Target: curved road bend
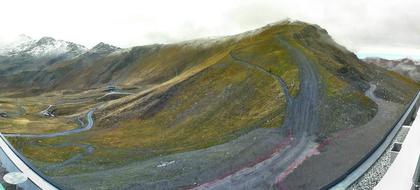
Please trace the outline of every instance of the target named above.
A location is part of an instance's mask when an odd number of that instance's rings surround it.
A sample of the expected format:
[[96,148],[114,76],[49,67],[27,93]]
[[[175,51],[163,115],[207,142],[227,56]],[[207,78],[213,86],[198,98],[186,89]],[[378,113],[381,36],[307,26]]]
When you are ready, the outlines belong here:
[[[299,68],[299,75],[301,80],[299,94],[293,98],[289,96],[290,100],[288,101],[287,114],[285,121],[280,129],[286,138],[288,133],[292,133],[292,139],[289,145],[281,152],[275,153],[269,158],[259,163],[252,167],[241,170],[222,179],[200,185],[194,189],[270,189],[277,188],[282,177],[288,174],[291,165],[295,165],[296,163],[304,160],[316,146],[313,140],[312,134],[319,128],[319,115],[317,109],[319,101],[320,86],[319,84],[320,80],[314,65],[304,54],[297,49],[293,47],[285,40],[280,37],[277,37],[279,44],[288,51]],[[231,54],[232,58],[242,64],[256,68],[265,72],[269,73],[262,68],[254,65]],[[287,96],[288,92],[283,82],[279,80]]]
[[[382,155],[390,145],[400,129],[403,124],[404,120],[400,120],[399,123],[401,124],[400,127],[395,126],[389,134],[385,137],[385,141],[373,152],[373,154],[354,170],[341,181],[331,188],[331,190],[341,190],[346,189],[352,185],[356,181],[366,173],[370,168]],[[375,84],[370,84],[371,87],[365,92],[365,95],[375,102],[378,106],[378,111],[374,118],[367,123],[366,126],[371,126],[370,123],[378,122],[381,118],[389,117],[386,110],[391,110],[386,106],[392,106],[387,101],[382,99],[375,96],[374,93],[377,87]],[[413,106],[415,105],[410,105]],[[404,113],[407,114],[409,113]]]
[[95,109],[91,110],[87,113],[87,118],[88,122],[86,126],[86,127],[65,131],[55,133],[45,134],[2,134],[6,137],[20,137],[39,138],[49,138],[61,136],[69,135],[78,133],[90,130],[93,126],[94,122],[93,118],[93,114],[95,110]]
[[281,77],[274,74],[265,70],[264,68],[258,65],[252,64],[242,59],[235,55],[233,51],[232,50],[229,54],[232,59],[238,62],[246,67],[252,68],[261,72],[267,75],[268,75],[278,81],[278,82],[280,86],[283,90],[284,96],[285,94],[286,101],[288,105],[291,105],[292,98],[290,95],[288,87],[286,83]]

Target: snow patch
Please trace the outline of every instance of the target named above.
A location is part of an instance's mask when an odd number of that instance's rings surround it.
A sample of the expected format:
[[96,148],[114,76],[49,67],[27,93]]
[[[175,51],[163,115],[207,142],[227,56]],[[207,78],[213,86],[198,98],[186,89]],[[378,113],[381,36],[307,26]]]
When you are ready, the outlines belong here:
[[174,164],[176,162],[174,160],[167,162],[163,162],[160,164],[155,167],[159,167],[158,168],[169,166],[168,165]]
[[50,37],[44,37],[38,40],[35,40],[29,37],[24,35],[20,35],[17,39],[7,44],[0,48],[0,55],[7,56],[14,56],[22,54],[26,54],[37,57],[44,56],[58,55],[62,54],[69,53],[76,55],[82,54],[87,51],[87,48],[81,45],[75,44],[74,43],[61,40],[56,40]]
[[242,33],[234,35],[226,36],[216,36],[212,37],[202,38],[180,42],[179,45],[183,45],[185,47],[203,48],[203,49],[211,47],[216,45],[223,44],[227,42],[235,43],[243,39],[252,37],[258,35],[274,26],[287,24],[295,22],[300,22],[289,19],[285,20],[269,24],[261,28],[256,29],[252,30]]

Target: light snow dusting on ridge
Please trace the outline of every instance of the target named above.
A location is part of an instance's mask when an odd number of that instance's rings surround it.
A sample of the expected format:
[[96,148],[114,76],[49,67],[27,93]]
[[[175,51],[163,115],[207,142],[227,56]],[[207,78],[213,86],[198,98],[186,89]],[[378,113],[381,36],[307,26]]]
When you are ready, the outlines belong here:
[[7,56],[13,56],[23,54],[39,57],[46,56],[51,56],[65,54],[70,53],[68,54],[78,55],[86,52],[87,48],[83,46],[74,43],[61,40],[56,40],[50,37],[44,37],[38,40],[35,40],[25,35],[20,35],[17,39],[7,44],[0,48],[0,55]]
[[32,44],[36,42],[36,40],[35,40],[30,37],[23,34],[22,34],[17,37],[17,38],[10,41],[0,46],[0,55],[6,56],[10,54],[14,54],[12,53],[15,52],[21,51],[27,48]]
[[233,43],[235,43],[245,38],[249,38],[257,35],[269,29],[274,26],[287,24],[296,22],[300,22],[294,20],[288,19],[286,19],[281,21],[272,23],[265,26],[261,28],[259,28],[245,32],[238,34],[227,36],[217,36],[213,37],[201,38],[191,40],[180,42],[178,44],[183,46],[184,47],[207,48],[216,45],[222,44],[229,41]]

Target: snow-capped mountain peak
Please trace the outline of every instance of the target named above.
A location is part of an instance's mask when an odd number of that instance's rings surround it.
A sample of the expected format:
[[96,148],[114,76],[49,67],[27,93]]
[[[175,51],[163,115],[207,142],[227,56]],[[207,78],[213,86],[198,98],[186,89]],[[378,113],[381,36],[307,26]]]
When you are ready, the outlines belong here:
[[121,49],[121,48],[108,44],[101,42],[100,42],[91,49],[90,48],[89,53],[107,53],[115,51]]
[[87,51],[88,50],[84,46],[61,40],[55,40],[54,38],[48,37],[43,37],[34,44],[23,51],[24,52],[31,55],[36,56],[57,55],[61,54],[70,53],[76,55],[81,54]]
[[43,37],[37,41],[37,44],[40,45],[47,44],[51,44],[55,42],[56,40],[54,38],[50,37]]
[[3,48],[3,51],[0,51],[0,55],[7,56],[11,56],[22,55],[22,54],[39,57],[48,56],[55,56],[64,54],[68,54],[76,56],[84,53],[88,50],[86,47],[74,43],[61,40],[57,40],[51,37],[43,37],[39,40],[35,40],[25,35],[20,35],[19,38],[20,40],[13,42]]
[[37,40],[35,40],[28,36],[23,34],[21,34],[7,43],[0,46],[0,55],[6,56],[13,53],[14,52],[25,49],[28,46],[36,41]]

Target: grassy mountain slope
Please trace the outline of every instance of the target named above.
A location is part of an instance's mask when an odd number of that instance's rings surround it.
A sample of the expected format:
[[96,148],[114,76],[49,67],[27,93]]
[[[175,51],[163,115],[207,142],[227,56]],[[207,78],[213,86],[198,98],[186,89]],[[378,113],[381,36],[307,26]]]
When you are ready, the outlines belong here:
[[[317,109],[320,116],[319,128],[311,129],[319,141],[340,130],[359,127],[372,119],[378,111],[378,105],[363,94],[373,84],[377,84],[378,90],[374,93],[379,97],[400,104],[407,104],[419,88],[418,84],[395,73],[383,70],[373,65],[367,65],[357,59],[355,55],[333,41],[326,31],[317,26],[301,22],[291,22],[287,21],[266,26],[257,30],[233,36],[209,40],[196,40],[174,44],[142,46],[101,55],[86,54],[54,64],[43,69],[10,76],[3,76],[2,86],[14,92],[11,96],[25,96],[44,97],[49,94],[49,98],[58,102],[67,99],[92,99],[103,95],[101,89],[107,85],[114,85],[129,89],[133,94],[115,100],[84,103],[76,103],[77,106],[58,106],[58,110],[64,110],[61,117],[75,117],[83,112],[78,107],[89,108],[98,108],[95,114],[95,124],[92,130],[77,134],[45,139],[15,138],[11,139],[17,148],[49,175],[54,176],[78,175],[123,166],[131,163],[149,160],[172,154],[200,150],[231,142],[255,130],[266,131],[275,131],[282,126],[287,114],[286,91],[293,97],[299,96],[302,76],[296,59],[292,57],[287,49],[277,42],[281,38],[299,50],[314,63],[316,71],[321,79],[318,83],[322,90]],[[243,151],[231,156],[220,155],[213,158],[228,162],[247,154],[244,166],[272,153],[264,148],[251,155]],[[83,155],[79,160],[56,167],[49,167],[63,162],[79,155]],[[220,175],[232,172],[233,168],[221,164]],[[212,174],[198,180],[204,182],[214,179]],[[267,149],[275,149],[276,144],[266,144]],[[176,180],[167,176],[160,180]],[[185,181],[186,185],[191,185],[189,181]],[[177,173],[167,174],[182,176]]]

